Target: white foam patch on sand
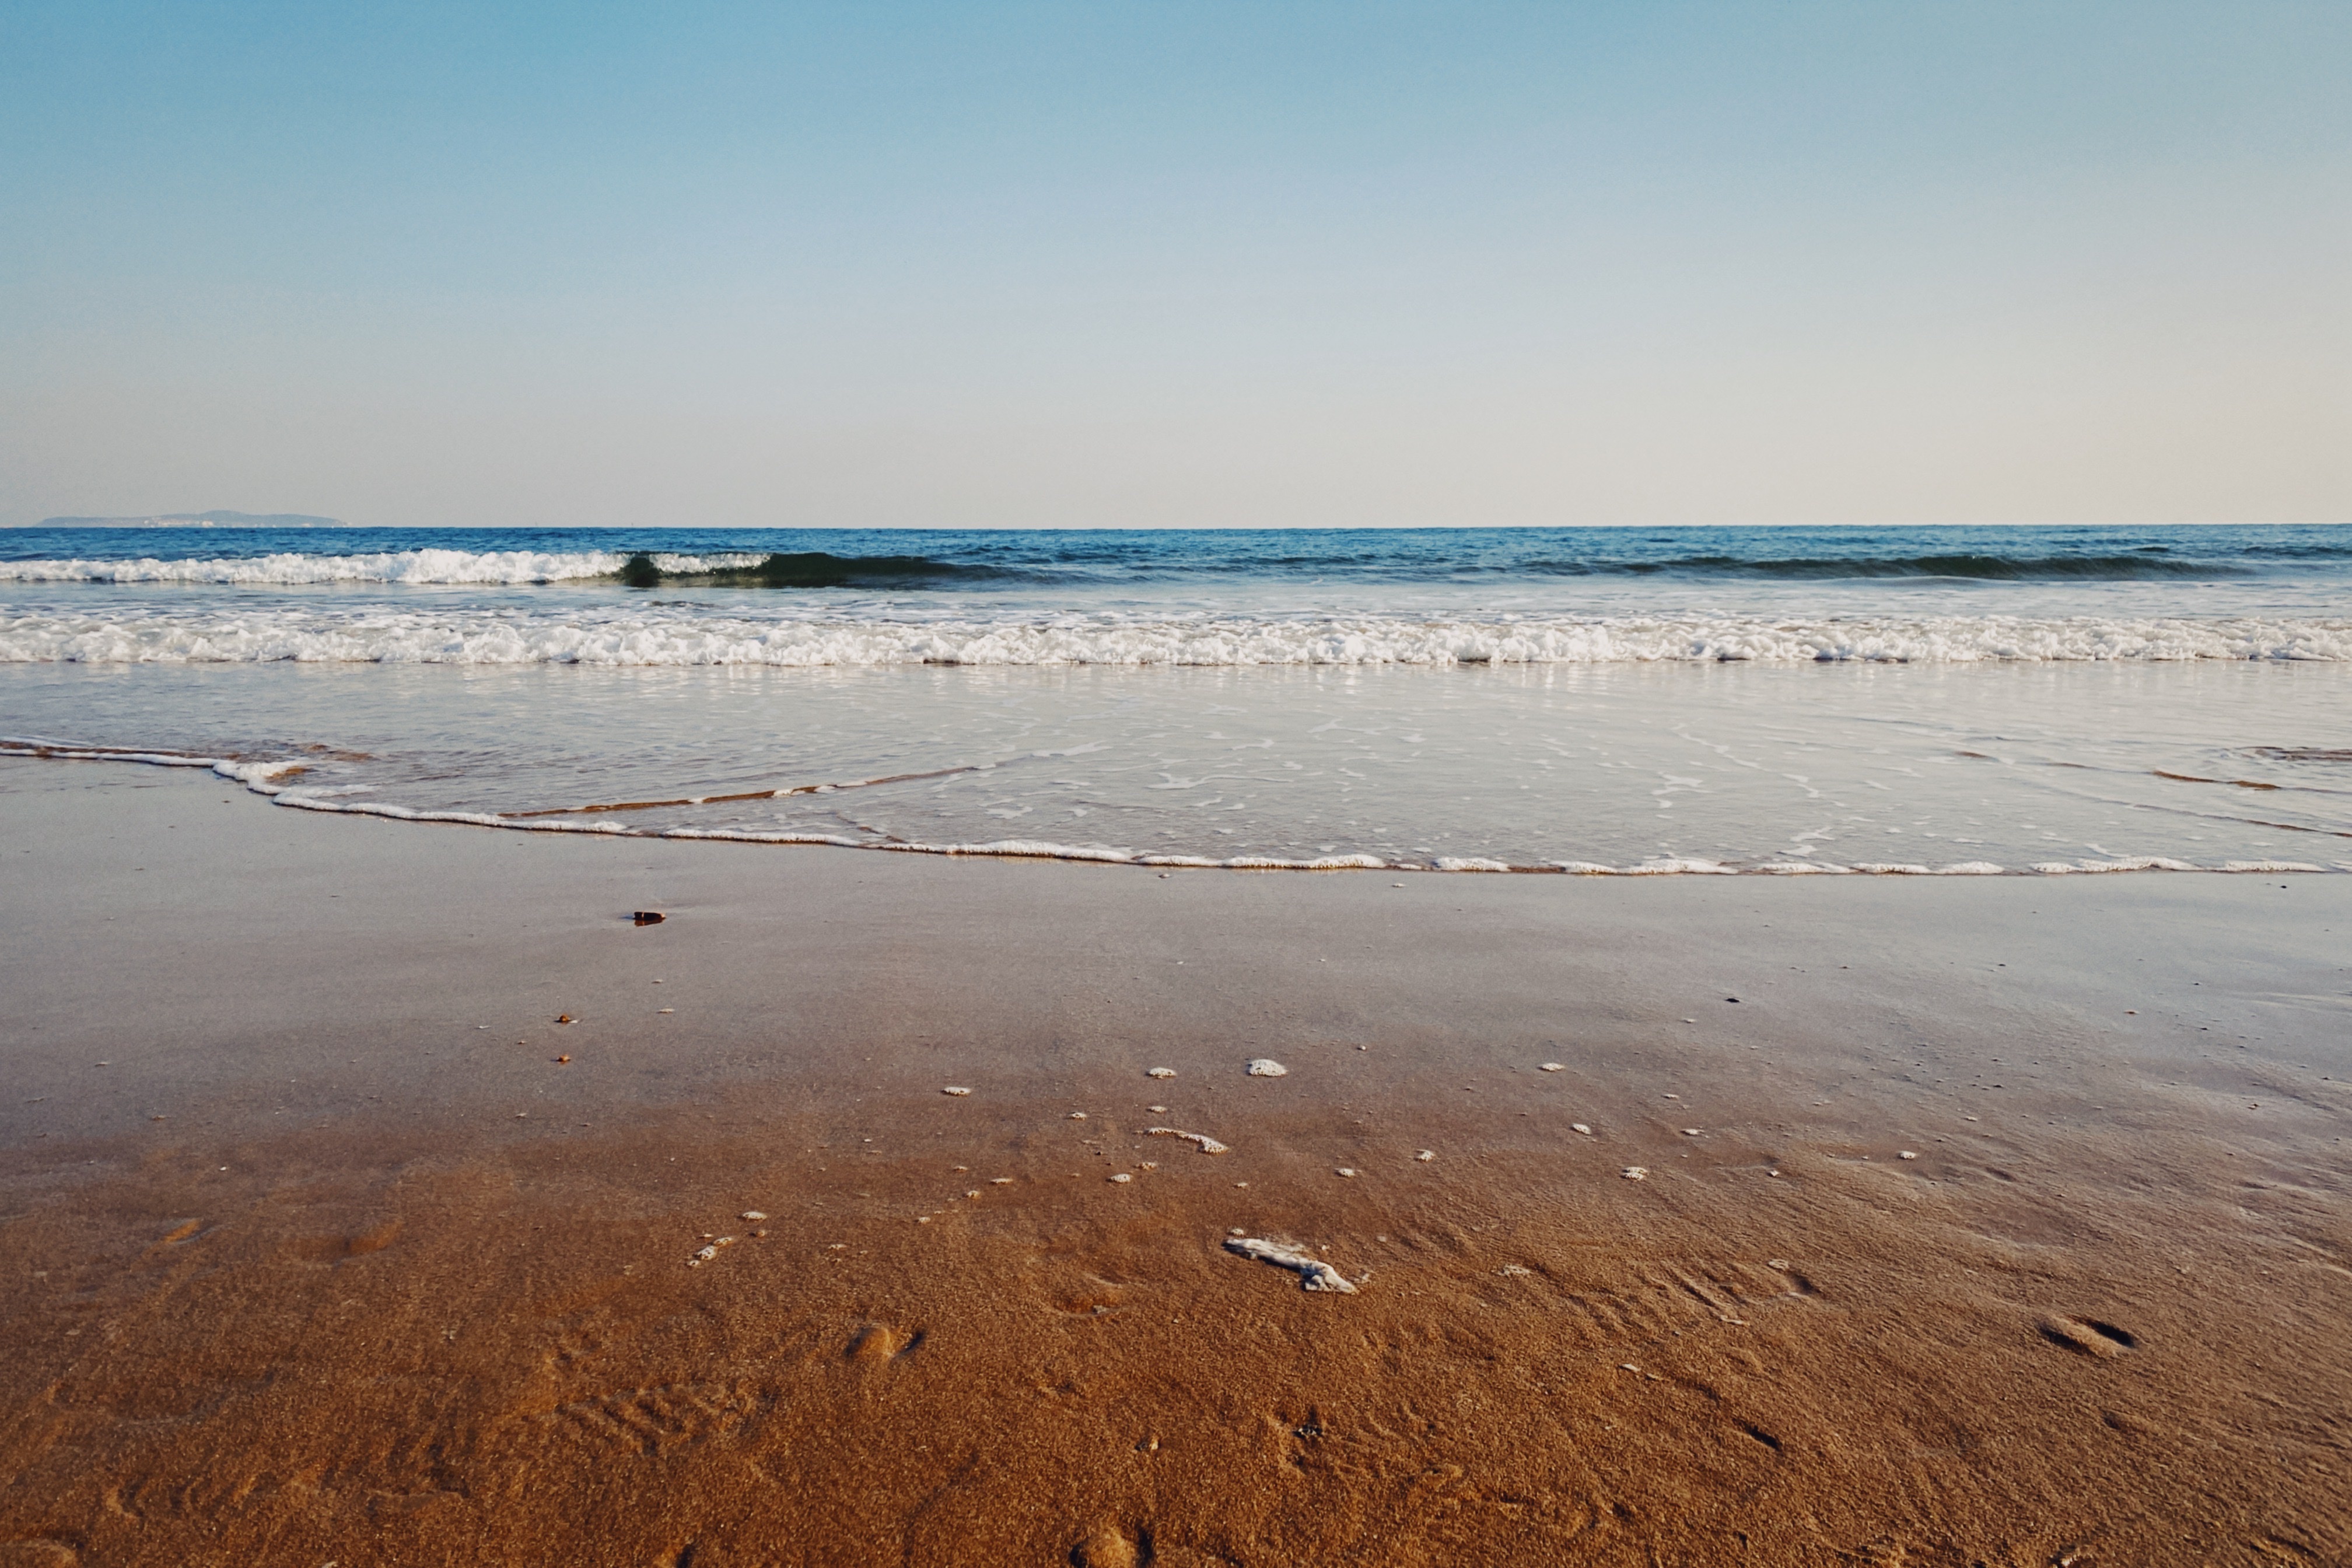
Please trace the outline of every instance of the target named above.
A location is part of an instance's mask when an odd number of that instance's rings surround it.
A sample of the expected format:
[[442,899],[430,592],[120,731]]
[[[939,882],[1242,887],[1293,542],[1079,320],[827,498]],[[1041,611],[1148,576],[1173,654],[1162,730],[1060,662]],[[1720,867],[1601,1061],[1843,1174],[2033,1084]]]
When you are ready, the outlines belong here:
[[1356,1287],[1335,1268],[1296,1246],[1252,1237],[1228,1238],[1223,1244],[1228,1251],[1300,1274],[1303,1289],[1312,1292],[1356,1293]]
[[[78,613],[58,602],[0,616],[0,662],[371,662],[481,665],[871,667],[909,665],[1176,667],[1549,665],[1675,662],[1927,663],[2232,660],[2352,660],[2352,621],[2158,618],[1870,617],[1780,622],[1749,616],[1472,620],[1389,616],[1195,618],[1083,616],[982,620],[843,616],[839,599],[781,590],[669,603],[633,598],[615,588],[608,604],[408,606],[373,596],[366,605],[177,603],[110,604]],[[423,552],[373,557],[269,557],[238,562],[0,563],[0,580],[115,582],[537,584],[609,574],[621,556]]]
[[1201,1153],[1212,1155],[1222,1154],[1229,1152],[1229,1146],[1211,1135],[1168,1127],[1152,1127],[1143,1130],[1144,1135],[1173,1138],[1193,1143]]

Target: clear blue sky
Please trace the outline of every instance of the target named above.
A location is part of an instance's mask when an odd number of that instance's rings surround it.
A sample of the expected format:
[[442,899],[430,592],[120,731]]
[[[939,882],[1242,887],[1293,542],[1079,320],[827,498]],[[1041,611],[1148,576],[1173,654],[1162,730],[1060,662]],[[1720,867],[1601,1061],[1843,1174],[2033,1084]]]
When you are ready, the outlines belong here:
[[1386,5],[119,5],[0,1],[0,521],[220,507],[326,513],[368,523],[1080,524],[2352,520],[2352,4],[2017,3]]

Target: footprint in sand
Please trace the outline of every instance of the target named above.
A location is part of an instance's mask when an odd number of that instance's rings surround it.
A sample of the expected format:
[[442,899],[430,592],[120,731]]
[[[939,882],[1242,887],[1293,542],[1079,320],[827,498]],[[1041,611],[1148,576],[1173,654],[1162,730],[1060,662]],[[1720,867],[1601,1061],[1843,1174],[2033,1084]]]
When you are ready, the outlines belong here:
[[593,1437],[618,1448],[634,1450],[648,1458],[664,1458],[738,1426],[753,1414],[755,1401],[741,1388],[710,1384],[682,1384],[636,1389],[597,1395],[560,1406],[551,1413],[552,1418],[569,1422]]
[[401,1227],[400,1220],[394,1219],[374,1226],[345,1235],[310,1238],[292,1244],[288,1250],[293,1255],[310,1262],[333,1266],[383,1250],[397,1239]]
[[1133,1537],[1115,1527],[1104,1525],[1073,1548],[1069,1559],[1076,1568],[1147,1568],[1153,1557],[1148,1531],[1139,1531]]
[[2099,1359],[2109,1359],[2138,1345],[2137,1335],[2105,1321],[2053,1315],[2042,1320],[2037,1328],[2046,1341],[2077,1353]]
[[76,1550],[62,1542],[37,1539],[0,1542],[0,1568],[73,1568],[82,1561]]
[[920,1348],[927,1337],[927,1331],[918,1330],[909,1332],[884,1323],[869,1322],[856,1329],[845,1350],[845,1358],[852,1362],[869,1364],[880,1364],[912,1355]]

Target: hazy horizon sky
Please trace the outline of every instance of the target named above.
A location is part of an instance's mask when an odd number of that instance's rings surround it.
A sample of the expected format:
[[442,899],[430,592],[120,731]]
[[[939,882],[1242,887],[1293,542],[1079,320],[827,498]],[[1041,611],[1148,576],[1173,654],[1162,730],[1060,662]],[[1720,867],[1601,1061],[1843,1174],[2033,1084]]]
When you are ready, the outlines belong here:
[[217,509],[319,513],[362,523],[953,526],[2352,521],[2352,6],[2332,4],[1879,4],[531,5],[0,4],[0,522]]

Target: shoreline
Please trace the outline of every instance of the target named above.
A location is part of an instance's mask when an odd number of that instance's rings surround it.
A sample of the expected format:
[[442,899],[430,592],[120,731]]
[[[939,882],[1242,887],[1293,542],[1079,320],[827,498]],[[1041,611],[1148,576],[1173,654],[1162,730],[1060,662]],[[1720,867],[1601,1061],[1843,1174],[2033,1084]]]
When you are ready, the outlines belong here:
[[[859,856],[740,857],[647,837],[428,834],[262,812],[210,775],[0,764],[0,811],[16,830],[5,907],[12,1100],[0,1112],[0,1184],[12,1253],[0,1532],[26,1562],[644,1563],[1591,1561],[2240,1561],[2352,1550],[2340,1476],[2352,1216],[2342,1158],[2352,1103],[2352,895],[2329,878],[1651,879],[1117,877],[1089,865]],[[1231,1231],[1325,1247],[1359,1293],[1324,1296],[1223,1247]],[[1213,1134],[1226,1155],[1139,1133],[1160,1123]]]
[[623,824],[554,822],[545,818],[794,795],[898,781],[891,779],[819,786],[802,785],[736,795],[542,808],[518,815],[416,809],[381,803],[306,797],[277,779],[306,771],[299,759],[277,763],[0,736],[0,760],[103,763],[205,770],[279,806],[315,813],[426,825],[475,826],[507,831],[638,839],[801,846],[950,858],[1052,860],[1160,868],[1261,871],[1389,871],[1400,873],[1549,875],[1612,878],[1679,876],[2049,877],[2155,871],[2221,875],[2319,875],[2352,873],[2352,863],[2233,859],[2213,866],[2158,856],[2032,863],[2018,868],[1980,860],[1945,863],[1835,862],[1789,858],[1743,867],[1701,857],[1662,857],[1623,867],[1579,860],[1521,864],[1484,858],[1440,858],[1426,863],[1354,854],[1301,859],[1254,855],[1222,858],[1029,840],[959,844],[867,839],[803,831],[677,827],[644,830]]

